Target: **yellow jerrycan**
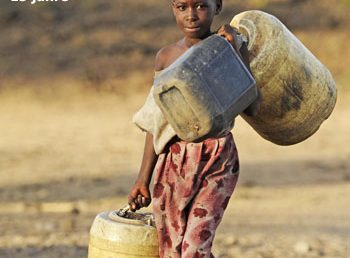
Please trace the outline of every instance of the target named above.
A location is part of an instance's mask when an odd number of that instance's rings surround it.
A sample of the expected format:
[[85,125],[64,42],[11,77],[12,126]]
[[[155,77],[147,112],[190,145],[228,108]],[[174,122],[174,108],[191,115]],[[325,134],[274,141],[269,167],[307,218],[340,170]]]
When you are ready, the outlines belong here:
[[290,145],[298,143],[306,139],[316,132],[324,120],[328,118],[335,106],[337,94],[335,82],[327,69],[277,18],[264,12],[253,10],[238,14],[231,21],[230,25],[237,28],[248,40],[248,47],[251,69],[257,85],[261,90],[263,100],[261,104],[260,114],[256,117],[249,117],[242,115],[245,120],[264,138],[279,145]]
[[121,209],[119,212],[115,211],[108,212],[108,211],[98,214],[94,220],[90,230],[90,236],[88,252],[88,258],[137,258],[141,257],[146,258],[152,258],[159,257],[158,252],[158,245],[157,232],[154,223],[153,215],[150,213],[136,213],[129,211],[123,211],[124,215],[120,215]]

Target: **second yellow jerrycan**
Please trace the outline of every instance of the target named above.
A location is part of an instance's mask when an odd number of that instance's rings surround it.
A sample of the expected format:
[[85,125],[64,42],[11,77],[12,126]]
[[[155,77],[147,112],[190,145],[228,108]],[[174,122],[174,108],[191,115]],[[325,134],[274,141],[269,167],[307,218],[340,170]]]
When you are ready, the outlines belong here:
[[327,69],[277,18],[262,11],[246,11],[235,16],[231,22],[231,26],[235,27],[247,37],[250,62],[251,69],[257,84],[261,91],[263,99],[258,117],[243,117],[263,138],[280,145],[289,145],[301,142],[316,132],[322,123],[331,114],[336,102],[336,86],[331,74]]
[[129,211],[125,212],[124,216],[119,215],[120,212],[112,211],[110,212],[103,212],[97,215],[91,227],[88,254],[88,258],[146,258],[155,258],[159,257],[158,252],[158,243],[157,232],[154,223],[153,215],[149,213],[136,213]]

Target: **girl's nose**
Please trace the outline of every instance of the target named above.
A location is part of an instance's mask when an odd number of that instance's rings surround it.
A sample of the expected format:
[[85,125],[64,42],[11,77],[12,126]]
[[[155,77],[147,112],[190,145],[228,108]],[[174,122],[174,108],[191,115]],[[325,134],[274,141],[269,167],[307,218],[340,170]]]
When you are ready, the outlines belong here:
[[195,8],[188,8],[188,12],[186,18],[187,21],[196,21],[198,18],[198,16]]

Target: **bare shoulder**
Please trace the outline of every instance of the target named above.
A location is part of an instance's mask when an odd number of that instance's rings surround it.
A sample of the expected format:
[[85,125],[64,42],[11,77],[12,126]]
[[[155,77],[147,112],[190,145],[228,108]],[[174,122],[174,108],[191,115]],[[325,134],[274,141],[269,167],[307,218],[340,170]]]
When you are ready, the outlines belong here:
[[159,71],[164,69],[174,62],[181,54],[185,51],[179,42],[177,42],[170,45],[164,47],[159,50],[156,56],[155,63],[155,71]]

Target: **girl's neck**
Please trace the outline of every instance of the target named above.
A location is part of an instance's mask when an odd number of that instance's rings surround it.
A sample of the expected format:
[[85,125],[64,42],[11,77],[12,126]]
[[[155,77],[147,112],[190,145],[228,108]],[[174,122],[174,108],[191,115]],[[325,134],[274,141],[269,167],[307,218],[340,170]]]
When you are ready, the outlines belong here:
[[213,33],[210,31],[209,31],[204,35],[202,36],[204,37],[198,38],[192,38],[184,37],[184,43],[187,48],[189,48],[196,44],[202,40],[212,35]]

